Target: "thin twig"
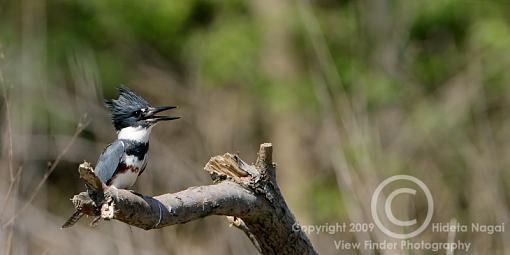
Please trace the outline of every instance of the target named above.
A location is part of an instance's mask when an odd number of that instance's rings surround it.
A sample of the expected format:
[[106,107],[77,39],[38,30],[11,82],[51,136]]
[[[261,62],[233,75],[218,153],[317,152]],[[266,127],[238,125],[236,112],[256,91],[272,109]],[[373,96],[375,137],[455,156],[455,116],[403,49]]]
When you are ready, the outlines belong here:
[[[14,223],[15,221],[13,219],[13,224],[8,227],[6,231],[7,235],[5,254],[11,254],[14,235]],[[17,197],[19,192],[20,180],[19,176],[14,180],[13,191],[13,197]],[[17,201],[18,200],[14,200],[13,205],[13,215],[16,215]],[[18,171],[18,173],[21,173],[22,169],[21,167]]]
[[[14,233],[13,228],[14,230],[14,225],[10,225],[5,232],[7,233],[7,238],[5,244],[5,250],[4,254],[11,254],[12,245],[12,241],[14,237]],[[19,185],[19,178],[18,178],[13,182],[11,183],[14,185],[12,185],[14,192],[13,191],[15,197],[17,194],[18,189]],[[13,213],[15,216],[16,212],[16,201],[14,201],[14,204],[13,209],[14,209]],[[5,209],[5,208],[6,207],[2,208]]]
[[[11,118],[10,99],[8,96],[8,92],[5,85],[2,71],[0,69],[0,82],[2,86],[2,90],[6,108],[5,112],[6,128],[7,132],[8,148],[8,166],[10,181],[8,191],[4,200],[2,204],[2,208],[0,214],[0,219],[1,219],[9,202],[12,191],[17,184],[19,184],[19,178],[22,170],[21,166],[18,171],[15,177],[13,170],[13,152],[12,131]],[[12,247],[12,242],[14,235],[13,227],[7,230],[7,237],[5,245],[5,254],[10,254]],[[0,60],[4,59],[3,58],[3,54],[0,50]]]
[[89,124],[89,120],[83,120],[87,118],[84,116],[80,121],[77,126],[76,130],[71,139],[48,169],[45,174],[32,193],[31,197],[27,200],[23,207],[9,220],[2,226],[5,227],[13,223],[16,217],[20,215],[25,211],[35,198],[39,191],[47,180],[56,167],[60,162],[63,157],[68,151],[78,136],[85,128]]
[[10,176],[11,183],[14,182],[13,162],[12,163],[13,155],[13,151],[12,134],[12,130],[10,114],[10,100],[7,95],[8,91],[6,89],[4,85],[3,87],[3,95],[5,103],[6,111],[6,116],[5,116],[7,128],[8,148],[8,160],[9,164],[8,165]]
[[[13,151],[12,134],[12,130],[10,114],[10,98],[7,96],[8,92],[5,86],[2,86],[3,95],[5,103],[6,110],[6,114],[5,116],[7,133],[8,145],[8,167],[10,175],[10,182],[8,191],[6,196],[2,204],[2,209],[0,213],[0,220],[7,206],[11,192],[15,182],[19,175],[21,169],[19,169],[15,178],[13,171]],[[4,78],[0,77],[1,78],[0,82],[3,83],[3,79]]]
[[6,195],[4,199],[3,206],[0,212],[0,219],[1,219],[6,209],[9,202],[10,202],[11,192],[12,192],[15,185],[19,179],[21,175],[23,167],[21,166],[20,166],[13,181],[11,181]]
[[6,231],[8,232],[7,237],[7,238],[5,246],[5,254],[11,254],[11,250],[12,244],[13,235],[14,231],[13,230],[13,226],[12,226]]
[[232,226],[234,226],[243,231],[248,237],[259,253],[263,253],[262,252],[261,248],[256,238],[252,232],[251,232],[242,219],[234,216],[226,216],[230,224],[230,228]]

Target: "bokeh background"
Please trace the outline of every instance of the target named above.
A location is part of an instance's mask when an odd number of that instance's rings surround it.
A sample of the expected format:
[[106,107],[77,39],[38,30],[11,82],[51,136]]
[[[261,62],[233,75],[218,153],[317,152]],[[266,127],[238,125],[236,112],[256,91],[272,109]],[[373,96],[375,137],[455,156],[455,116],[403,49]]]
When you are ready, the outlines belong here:
[[[89,228],[87,218],[71,229],[59,230],[60,226],[72,212],[71,196],[85,189],[77,174],[77,165],[84,160],[95,162],[102,149],[116,136],[102,98],[117,98],[116,86],[123,84],[137,91],[155,105],[177,103],[180,120],[159,125],[153,131],[148,168],[133,189],[145,194],[159,194],[212,183],[203,168],[209,157],[227,152],[237,152],[251,163],[261,142],[273,142],[279,184],[289,205],[301,224],[331,224],[347,222],[371,222],[370,201],[373,190],[383,179],[396,174],[411,174],[427,184],[434,197],[434,222],[510,224],[510,172],[510,2],[502,0],[367,0],[223,1],[201,0],[177,1],[153,0],[0,0],[0,123],[1,133],[0,184],[0,254],[255,254],[256,250],[240,230],[229,227],[225,217],[216,216],[158,230],[145,231],[117,222],[102,222],[97,228]],[[309,234],[316,249],[323,254],[433,254],[429,251],[357,251],[335,250],[334,241],[393,240],[378,231],[367,233]],[[458,233],[449,239],[472,242],[470,254],[509,254],[509,231],[492,235],[481,233]],[[403,196],[394,206],[398,218],[423,218],[426,213],[426,200]],[[430,228],[412,241],[447,242],[449,233],[433,233]],[[88,123],[83,130],[73,138],[79,123]]]

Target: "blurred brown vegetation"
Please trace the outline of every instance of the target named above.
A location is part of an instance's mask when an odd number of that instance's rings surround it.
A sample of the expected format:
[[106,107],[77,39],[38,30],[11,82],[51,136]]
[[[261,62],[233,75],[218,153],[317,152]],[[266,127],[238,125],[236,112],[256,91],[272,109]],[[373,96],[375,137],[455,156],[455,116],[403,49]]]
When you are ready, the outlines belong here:
[[[449,222],[453,217],[462,223],[478,222],[488,224],[509,223],[510,87],[510,3],[505,1],[461,0],[396,1],[365,0],[227,1],[195,0],[190,1],[78,0],[0,0],[0,76],[1,94],[0,223],[0,254],[254,254],[255,250],[248,239],[237,229],[228,227],[224,217],[212,217],[155,231],[143,231],[118,222],[103,222],[96,228],[89,228],[85,219],[72,229],[60,230],[60,226],[73,211],[69,197],[85,188],[78,178],[77,165],[84,160],[95,162],[102,149],[116,137],[102,99],[117,97],[115,87],[124,83],[141,94],[154,104],[178,104],[181,120],[156,126],[151,139],[150,163],[133,189],[144,194],[159,194],[211,183],[202,168],[211,156],[228,152],[238,152],[246,159],[253,160],[260,142],[273,142],[279,183],[290,207],[303,225],[342,222],[371,222],[370,196],[380,181],[394,174],[409,174],[423,180],[432,192],[435,204],[433,222]],[[456,239],[472,242],[472,254],[508,254],[510,238],[507,234],[458,233]],[[385,236],[377,231],[372,233],[309,234],[312,241],[321,254],[351,253],[335,250],[334,240],[386,240]],[[31,202],[27,204],[53,161],[70,141],[77,125],[85,114],[90,122],[77,138]],[[426,201],[417,201],[411,209],[405,202],[397,211],[423,217]],[[448,233],[432,233],[429,229],[413,240],[445,242]],[[13,225],[4,226],[7,221],[18,214]],[[432,254],[426,251],[414,251],[418,254]],[[361,254],[375,254],[366,250]]]

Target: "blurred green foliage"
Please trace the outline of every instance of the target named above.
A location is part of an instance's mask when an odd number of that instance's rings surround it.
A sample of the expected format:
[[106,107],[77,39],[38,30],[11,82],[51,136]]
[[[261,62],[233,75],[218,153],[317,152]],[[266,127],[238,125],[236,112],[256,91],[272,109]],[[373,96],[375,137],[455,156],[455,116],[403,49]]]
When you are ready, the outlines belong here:
[[[120,80],[126,80],[138,60],[154,53],[165,59],[185,78],[191,66],[199,69],[202,85],[213,87],[231,85],[255,87],[254,91],[270,91],[261,95],[270,96],[273,89],[278,90],[277,86],[264,87],[273,80],[260,67],[262,52],[261,24],[257,22],[248,2],[240,1],[217,2],[205,0],[183,1],[128,1],[112,0],[77,1],[53,0],[47,2],[47,37],[48,61],[50,70],[66,69],[69,54],[84,47],[94,50],[103,83],[110,87],[116,86]],[[506,52],[509,44],[508,21],[503,14],[508,5],[500,1],[474,1],[448,0],[444,1],[427,1],[419,3],[409,29],[407,40],[400,42],[401,56],[412,55],[412,59],[402,59],[406,66],[402,66],[423,88],[432,92],[439,86],[464,67],[470,55],[466,53],[471,45],[476,45],[485,52],[495,54]],[[366,52],[371,52],[365,46],[374,44],[361,32],[356,1],[341,1],[340,5],[331,1],[320,1],[314,8],[327,41],[337,70],[347,91],[356,84],[368,84],[375,89],[367,89],[370,102],[383,103],[402,96],[402,81],[385,72],[376,71]],[[308,44],[306,31],[300,25],[299,19],[295,17],[295,10],[291,9],[287,14],[291,19],[290,33],[295,34],[297,56],[301,56],[297,63],[305,67],[310,64],[310,48],[301,43]],[[2,22],[1,33],[3,41],[15,43],[20,20],[7,18],[19,15],[19,8],[4,8],[13,12],[4,15],[7,19]],[[293,82],[301,82],[304,87],[311,87],[307,72],[298,72]],[[491,70],[494,81],[502,81],[503,70]],[[299,104],[314,102],[313,98],[300,96]],[[19,7],[19,2],[10,2],[4,5]],[[309,94],[310,89],[304,89],[302,94]],[[281,101],[281,95],[271,100]],[[294,93],[280,93],[291,97]],[[400,3],[394,3],[393,9]],[[491,14],[484,14],[487,9]]]

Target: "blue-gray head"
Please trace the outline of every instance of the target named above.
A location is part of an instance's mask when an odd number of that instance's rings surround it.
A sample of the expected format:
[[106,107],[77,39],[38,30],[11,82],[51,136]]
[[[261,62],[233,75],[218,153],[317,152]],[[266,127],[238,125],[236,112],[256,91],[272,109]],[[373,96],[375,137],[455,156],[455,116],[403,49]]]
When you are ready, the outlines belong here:
[[105,104],[112,114],[112,121],[115,128],[118,131],[128,127],[134,127],[149,128],[160,121],[162,121],[178,119],[180,117],[168,116],[157,116],[156,114],[163,111],[176,108],[176,106],[167,106],[153,107],[144,99],[133,91],[122,85],[119,89],[119,98],[117,99],[105,100]]

